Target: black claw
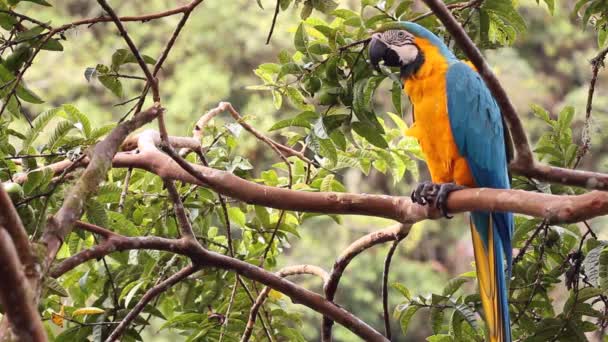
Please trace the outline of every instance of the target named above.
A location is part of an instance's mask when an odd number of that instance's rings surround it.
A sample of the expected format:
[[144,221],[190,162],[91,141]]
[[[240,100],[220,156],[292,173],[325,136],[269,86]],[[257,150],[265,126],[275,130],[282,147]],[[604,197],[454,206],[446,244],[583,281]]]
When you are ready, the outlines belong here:
[[447,218],[453,218],[448,214],[447,207],[447,199],[450,193],[457,190],[464,189],[464,187],[453,183],[447,183],[437,184],[426,181],[421,183],[412,191],[411,196],[412,202],[422,205],[431,204],[440,211],[443,216]]
[[426,181],[421,183],[413,190],[411,194],[411,198],[412,202],[423,205],[425,205],[430,202],[428,201],[426,193],[429,192],[428,188],[433,186],[434,184],[430,182]]
[[464,187],[453,183],[446,183],[439,185],[439,189],[434,200],[434,206],[441,211],[441,214],[445,217],[449,219],[453,217],[448,214],[447,207],[447,198],[451,192],[459,190],[464,189]]

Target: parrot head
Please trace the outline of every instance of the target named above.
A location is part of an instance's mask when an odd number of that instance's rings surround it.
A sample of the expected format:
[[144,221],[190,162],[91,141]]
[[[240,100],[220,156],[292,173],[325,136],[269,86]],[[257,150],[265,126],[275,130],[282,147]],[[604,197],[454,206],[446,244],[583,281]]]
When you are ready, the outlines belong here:
[[425,62],[426,52],[430,46],[441,55],[448,60],[455,58],[441,39],[425,28],[417,24],[410,22],[397,22],[386,25],[382,27],[372,34],[369,49],[369,58],[372,65],[378,70],[380,62],[389,67],[399,67],[402,80],[408,78],[419,70]]

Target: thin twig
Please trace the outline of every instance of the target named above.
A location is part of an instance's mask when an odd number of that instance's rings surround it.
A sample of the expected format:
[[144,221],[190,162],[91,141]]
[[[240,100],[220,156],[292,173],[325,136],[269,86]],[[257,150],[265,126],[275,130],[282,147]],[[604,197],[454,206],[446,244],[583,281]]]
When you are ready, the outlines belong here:
[[199,269],[197,266],[189,265],[157,285],[149,289],[135,306],[125,317],[112,333],[104,342],[111,342],[115,341],[120,337],[130,324],[139,314],[152,299],[165,292],[172,286],[185,279]]
[[117,210],[120,214],[123,211],[125,202],[129,187],[131,177],[133,169],[129,168],[127,171],[124,181],[123,188],[120,197]]
[[591,120],[593,99],[597,80],[600,68],[604,66],[604,60],[608,52],[608,47],[607,47],[601,51],[591,60],[592,70],[592,75],[589,86],[586,107],[585,122],[581,136],[581,144],[578,151],[576,161],[574,162],[573,169],[577,168],[581,160],[591,147]]
[[273,33],[275,28],[277,18],[279,13],[280,7],[280,0],[276,0],[276,4],[274,13],[270,29],[267,37],[266,42],[267,46],[269,44]]
[[382,289],[383,311],[383,316],[385,328],[385,335],[387,339],[391,340],[391,334],[390,317],[388,305],[388,276],[389,274],[391,261],[394,253],[399,243],[403,239],[396,236],[394,241],[389,250],[386,257],[384,265],[383,278]]
[[156,79],[152,74],[147,65],[136,46],[128,34],[125,28],[120,19],[110,5],[104,0],[96,0],[100,5],[107,13],[111,17],[115,24],[119,32],[127,44],[132,53],[140,67],[144,73],[152,89],[154,101],[159,103],[160,99],[160,95],[158,87],[158,83]]

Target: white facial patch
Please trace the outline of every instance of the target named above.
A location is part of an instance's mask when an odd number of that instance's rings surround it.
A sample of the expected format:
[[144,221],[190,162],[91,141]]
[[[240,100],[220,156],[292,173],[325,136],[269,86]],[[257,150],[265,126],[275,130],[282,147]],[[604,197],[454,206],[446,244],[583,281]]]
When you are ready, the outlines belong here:
[[418,55],[419,52],[417,47],[415,45],[409,44],[404,44],[406,45],[398,46],[394,46],[396,45],[391,46],[391,49],[395,51],[398,55],[402,64],[406,65],[414,61]]

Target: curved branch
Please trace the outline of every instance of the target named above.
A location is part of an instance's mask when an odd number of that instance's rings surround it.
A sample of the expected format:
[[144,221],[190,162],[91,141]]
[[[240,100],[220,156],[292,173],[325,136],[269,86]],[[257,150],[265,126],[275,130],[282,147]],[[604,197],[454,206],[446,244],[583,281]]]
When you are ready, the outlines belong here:
[[184,268],[162,282],[149,289],[142,297],[138,303],[134,306],[132,310],[128,313],[105,341],[108,342],[116,341],[124,332],[132,321],[139,315],[150,301],[167,290],[174,285],[183,280],[198,270],[198,268],[192,265],[189,265]]
[[203,267],[210,267],[231,270],[244,277],[261,283],[290,297],[294,303],[302,304],[341,324],[362,338],[367,341],[387,341],[381,334],[349,312],[334,304],[317,294],[301,287],[259,267],[228,256],[206,250],[199,245],[187,239],[176,240],[157,237],[132,237],[116,236],[106,240],[101,244],[81,252],[61,262],[50,274],[54,277],[58,277],[82,263],[93,259],[97,259],[114,252],[136,249],[153,249],[177,253],[191,258],[192,262]]
[[3,325],[8,321],[12,329],[1,329],[0,334],[12,334],[14,339],[9,337],[9,335],[0,336],[3,341],[10,340],[41,342],[47,341],[46,333],[35,305],[35,301],[22,268],[22,264],[19,259],[15,246],[10,236],[5,227],[0,226],[0,270],[2,273],[2,281],[0,281],[0,301],[5,311],[6,316],[3,320]]
[[388,278],[390,267],[391,261],[395,251],[399,243],[404,237],[400,238],[396,238],[389,250],[386,257],[384,266],[382,288],[383,310],[383,316],[385,327],[385,336],[391,341],[391,335],[390,316],[388,308]]
[[0,226],[3,226],[9,234],[19,256],[20,263],[22,263],[25,268],[26,275],[31,286],[36,284],[40,275],[38,268],[38,262],[30,246],[29,238],[21,219],[4,187],[0,186]]
[[[338,287],[338,284],[344,271],[351,261],[358,255],[365,250],[370,248],[376,245],[391,241],[400,240],[406,237],[412,225],[406,225],[398,224],[381,230],[370,233],[360,238],[347,247],[336,260],[328,279],[324,286],[324,291],[326,300],[333,301]],[[324,316],[322,324],[322,341],[331,341],[332,327],[334,322],[330,317]]]
[[[297,265],[295,266],[291,266],[285,267],[278,271],[276,274],[281,277],[285,277],[293,275],[309,274],[318,276],[322,279],[324,284],[328,280],[329,276],[327,272],[318,266],[310,265]],[[251,336],[259,310],[265,301],[271,289],[270,287],[265,287],[260,293],[250,311],[249,318],[244,332],[241,338],[240,342],[248,342]]]
[[98,188],[100,183],[104,181],[107,172],[112,166],[111,162],[119,147],[128,134],[157,117],[164,109],[154,106],[149,109],[136,115],[130,120],[119,125],[103,140],[94,147],[86,169],[74,186],[66,192],[65,199],[61,207],[53,217],[49,218],[48,223],[41,241],[47,246],[47,253],[43,272],[47,270],[59,249],[65,237],[71,230],[75,222],[82,215],[86,201]]

